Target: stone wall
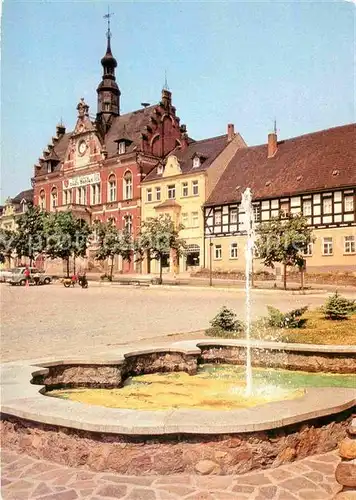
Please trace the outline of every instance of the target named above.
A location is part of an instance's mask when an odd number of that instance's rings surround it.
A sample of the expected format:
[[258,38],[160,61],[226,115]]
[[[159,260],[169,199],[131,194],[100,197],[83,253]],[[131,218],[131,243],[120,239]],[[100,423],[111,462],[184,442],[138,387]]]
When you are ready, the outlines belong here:
[[343,487],[342,491],[337,495],[336,500],[356,500],[356,418],[353,418],[348,430],[348,436],[340,443],[339,451],[342,461],[338,465],[336,471],[336,479]]
[[47,375],[40,375],[34,376],[32,383],[45,386],[52,389],[60,388],[90,387],[95,388],[110,388],[119,387],[122,382],[122,365],[101,365],[97,364],[75,365],[63,365],[49,366]]
[[271,431],[222,435],[198,435],[142,436],[129,436],[111,435],[82,431],[32,422],[11,416],[3,415],[1,423],[1,442],[2,446],[40,458],[71,466],[87,465],[93,471],[114,471],[118,473],[131,475],[188,473],[209,474],[240,474],[255,469],[262,469],[274,467],[313,455],[333,450],[346,435],[346,430],[351,420],[352,411],[348,410],[336,415],[321,418]]
[[[344,355],[340,354],[300,351],[294,351],[271,349],[258,349],[252,348],[252,365],[273,368],[280,368],[312,372],[324,372],[345,374],[350,373],[356,373],[356,354],[349,353]],[[213,363],[244,364],[246,359],[246,351],[245,347],[241,346],[232,347],[228,346],[218,346],[200,345],[201,355],[198,362],[207,363]]]
[[153,352],[129,355],[122,363],[106,365],[102,364],[70,364],[56,365],[47,367],[48,374],[34,375],[32,383],[39,385],[45,385],[47,389],[84,387],[101,388],[111,388],[120,387],[125,379],[130,376],[161,372],[183,371],[191,375],[197,374],[197,362],[198,354],[188,354],[181,352],[171,352],[163,351],[161,352]]
[[182,371],[192,375],[196,374],[197,370],[197,362],[198,354],[186,354],[182,352],[154,352],[149,353],[130,355],[126,357],[125,362],[124,371],[126,376],[130,376],[162,372],[169,372]]

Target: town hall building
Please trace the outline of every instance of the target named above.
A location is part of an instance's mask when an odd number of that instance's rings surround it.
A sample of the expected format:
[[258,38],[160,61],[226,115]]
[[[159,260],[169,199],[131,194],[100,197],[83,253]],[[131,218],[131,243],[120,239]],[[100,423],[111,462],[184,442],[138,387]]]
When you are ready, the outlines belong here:
[[[141,218],[141,201],[140,184],[150,171],[173,149],[183,148],[189,143],[185,125],[181,125],[172,102],[172,94],[167,88],[163,88],[160,102],[154,105],[143,104],[142,108],[126,114],[121,114],[120,107],[121,92],[115,76],[117,62],[111,51],[111,33],[109,28],[107,35],[107,47],[105,55],[101,60],[103,71],[102,79],[97,88],[97,108],[96,119],[92,120],[89,115],[89,107],[82,98],[77,106],[77,121],[73,131],[67,132],[65,126],[61,124],[57,125],[56,133],[35,166],[32,181],[34,192],[34,204],[47,211],[71,210],[75,216],[85,220],[91,224],[97,220],[104,221],[111,221],[120,229],[127,228],[133,235],[137,234]],[[117,270],[125,272],[139,271],[133,258],[130,263],[122,261],[117,263]],[[95,259],[89,259],[93,264]]]

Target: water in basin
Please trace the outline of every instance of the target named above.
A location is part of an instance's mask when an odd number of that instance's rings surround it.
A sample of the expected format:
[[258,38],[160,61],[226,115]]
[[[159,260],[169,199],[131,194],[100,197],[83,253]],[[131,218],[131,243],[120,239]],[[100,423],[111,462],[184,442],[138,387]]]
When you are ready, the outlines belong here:
[[185,408],[211,410],[227,410],[251,407],[275,401],[282,401],[302,397],[308,387],[355,387],[355,380],[353,375],[340,375],[271,369],[253,368],[253,375],[254,384],[252,394],[248,396],[246,392],[246,386],[245,367],[233,365],[216,365],[208,364],[200,366],[196,375],[191,376],[183,372],[165,373],[158,373],[131,377],[126,380],[122,388],[112,389],[102,389],[82,388],[57,390],[46,393],[49,395],[88,404],[108,407],[147,410],[164,410],[176,408]]

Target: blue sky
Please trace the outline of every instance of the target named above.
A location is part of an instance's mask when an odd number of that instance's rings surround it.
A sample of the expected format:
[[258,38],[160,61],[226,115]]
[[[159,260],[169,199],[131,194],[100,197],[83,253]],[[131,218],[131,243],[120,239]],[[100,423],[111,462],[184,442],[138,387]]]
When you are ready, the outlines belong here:
[[[351,1],[292,1],[269,1],[201,2],[117,2],[111,1],[112,19],[112,50],[118,61],[117,78],[122,93],[121,104],[122,113],[139,108],[141,102],[158,103],[166,69],[177,113],[187,125],[190,136],[197,139],[225,133],[227,123],[232,121],[249,145],[264,143],[276,117],[279,137],[285,138],[355,121],[355,78],[354,69],[356,8]],[[96,113],[96,88],[101,78],[100,58],[104,55],[106,24],[103,18],[108,6],[108,1],[43,2],[4,0],[2,16],[2,200],[30,186],[33,166],[52,136],[61,117],[68,130],[72,128],[76,119],[76,106],[82,96],[90,106],[90,114]]]

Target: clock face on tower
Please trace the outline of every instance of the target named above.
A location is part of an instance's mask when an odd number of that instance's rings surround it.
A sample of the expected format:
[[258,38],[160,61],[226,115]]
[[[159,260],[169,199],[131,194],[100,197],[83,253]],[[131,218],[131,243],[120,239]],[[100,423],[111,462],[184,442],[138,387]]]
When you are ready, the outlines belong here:
[[78,151],[80,155],[84,155],[86,151],[87,147],[86,143],[83,139],[80,143],[79,141],[78,147]]

